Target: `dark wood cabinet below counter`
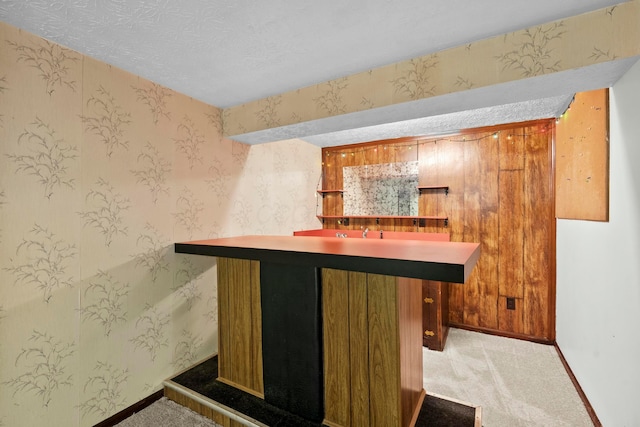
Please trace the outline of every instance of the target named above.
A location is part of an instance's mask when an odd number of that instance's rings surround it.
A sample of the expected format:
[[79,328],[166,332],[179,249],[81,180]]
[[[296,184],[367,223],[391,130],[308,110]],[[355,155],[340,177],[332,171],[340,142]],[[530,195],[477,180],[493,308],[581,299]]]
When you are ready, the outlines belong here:
[[448,323],[448,305],[449,283],[440,281],[422,280],[422,306],[423,346],[429,348],[430,350],[443,351],[448,333],[449,328]]

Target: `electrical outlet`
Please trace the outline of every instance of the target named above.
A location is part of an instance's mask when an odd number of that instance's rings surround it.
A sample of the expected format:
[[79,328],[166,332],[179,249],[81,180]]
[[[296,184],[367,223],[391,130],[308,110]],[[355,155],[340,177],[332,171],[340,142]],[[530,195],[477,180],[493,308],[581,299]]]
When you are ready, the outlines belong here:
[[506,306],[508,310],[514,310],[517,308],[515,307],[516,299],[513,297],[507,297],[506,300],[507,300],[507,304]]

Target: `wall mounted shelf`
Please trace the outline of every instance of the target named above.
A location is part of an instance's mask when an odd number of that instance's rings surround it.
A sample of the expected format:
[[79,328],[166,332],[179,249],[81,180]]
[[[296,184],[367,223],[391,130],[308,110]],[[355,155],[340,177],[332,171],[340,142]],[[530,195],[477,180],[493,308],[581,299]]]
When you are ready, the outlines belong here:
[[419,186],[417,187],[420,192],[430,190],[440,190],[440,189],[444,190],[446,196],[447,194],[448,196],[449,188],[448,186],[441,186],[435,185],[437,186]]
[[414,225],[425,226],[426,221],[444,221],[444,227],[448,226],[448,217],[436,216],[406,216],[384,215],[317,215],[317,218],[321,220],[324,224],[325,219],[332,219],[344,221],[347,226],[350,219],[375,219],[378,225],[380,219],[388,219],[403,220],[408,219],[413,220]]
[[331,193],[340,193],[341,195],[343,194],[343,190],[341,189],[336,189],[332,190],[317,190],[317,193],[322,195],[323,199],[325,195]]

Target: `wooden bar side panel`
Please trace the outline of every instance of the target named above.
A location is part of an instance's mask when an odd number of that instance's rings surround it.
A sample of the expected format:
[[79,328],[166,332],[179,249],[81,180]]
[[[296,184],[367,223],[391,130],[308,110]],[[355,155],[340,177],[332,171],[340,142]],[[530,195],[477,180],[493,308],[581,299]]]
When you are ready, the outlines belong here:
[[351,393],[350,399],[351,403],[351,427],[370,425],[370,405],[369,386],[370,382],[369,363],[369,334],[367,274],[358,272],[348,272],[348,283],[349,295],[348,299],[349,313],[349,354]]
[[231,359],[230,352],[231,348],[229,338],[230,338],[229,329],[230,320],[229,315],[229,266],[229,258],[219,257],[217,258],[218,298],[218,311],[219,315],[218,324],[218,333],[219,341],[218,346],[219,368],[219,377],[226,378],[230,377],[230,363]]
[[219,283],[219,292],[221,291],[221,304],[220,309],[221,317],[219,334],[220,338],[220,344],[219,379],[258,396],[263,396],[263,391],[262,369],[257,367],[262,365],[261,348],[261,319],[255,316],[260,314],[259,292],[256,299],[254,287],[259,287],[259,274],[255,277],[253,270],[259,271],[259,261],[228,258],[218,258],[223,261],[218,265]]
[[343,270],[322,269],[322,298],[323,332],[325,423],[346,427],[351,426],[351,396],[349,340],[350,331],[349,322],[349,301],[348,272]]
[[395,277],[372,274],[367,274],[368,290],[369,346],[370,399],[371,427],[401,426],[400,377],[400,360],[398,336],[398,299],[396,281]]
[[230,381],[252,390],[253,382],[251,376],[253,363],[252,358],[252,339],[251,296],[251,273],[249,260],[229,259],[229,277],[230,281],[229,294],[230,335],[231,359]]
[[252,384],[251,388],[256,391],[260,395],[264,395],[263,367],[262,348],[262,319],[261,306],[260,283],[260,261],[250,260],[251,270],[251,280],[250,284],[251,300],[250,306],[251,310],[251,327],[252,331],[251,354],[252,367],[249,379]]

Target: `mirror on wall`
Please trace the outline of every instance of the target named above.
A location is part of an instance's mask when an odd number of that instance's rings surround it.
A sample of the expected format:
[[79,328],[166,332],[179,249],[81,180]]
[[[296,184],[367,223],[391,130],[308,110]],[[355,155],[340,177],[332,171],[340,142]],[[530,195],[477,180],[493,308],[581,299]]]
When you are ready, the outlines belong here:
[[345,167],[343,167],[343,211],[345,216],[417,216],[419,193],[417,188],[418,184],[418,161],[404,162]]

